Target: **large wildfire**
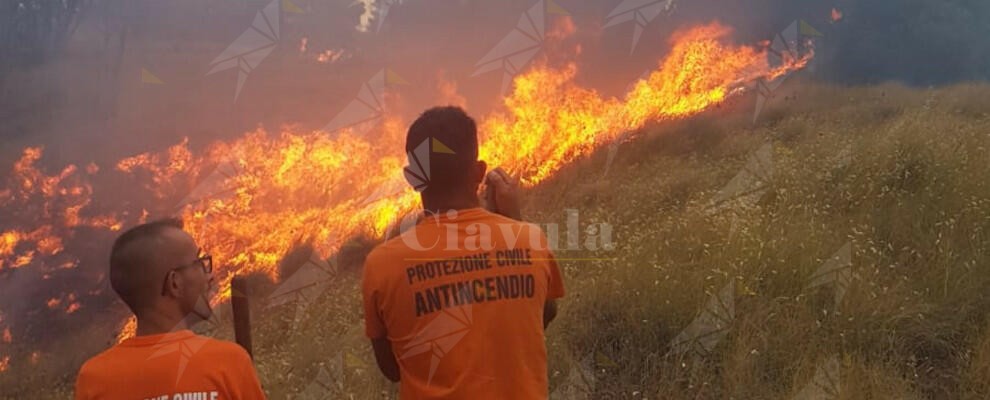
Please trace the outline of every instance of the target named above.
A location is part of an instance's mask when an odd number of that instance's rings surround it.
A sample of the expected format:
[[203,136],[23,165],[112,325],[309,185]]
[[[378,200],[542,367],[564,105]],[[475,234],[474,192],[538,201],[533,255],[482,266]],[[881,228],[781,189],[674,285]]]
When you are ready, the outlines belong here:
[[[81,168],[71,165],[51,176],[34,166],[42,156],[41,148],[25,149],[4,188],[0,188],[0,206],[21,210],[23,217],[0,225],[0,277],[19,268],[59,269],[77,267],[78,259],[65,251],[65,242],[83,240],[81,229],[117,230],[169,213],[182,216],[188,230],[215,259],[220,290],[214,300],[217,304],[229,298],[229,281],[235,273],[261,272],[277,281],[279,260],[304,242],[326,257],[339,249],[342,240],[360,234],[380,237],[392,222],[417,206],[418,196],[404,181],[401,169],[407,164],[402,142],[408,121],[387,114],[379,133],[362,135],[349,130],[331,135],[321,131],[302,132],[287,128],[277,133],[253,131],[234,141],[214,143],[198,154],[183,141],[162,152],[136,155],[103,168],[93,164]],[[760,79],[772,79],[805,66],[810,55],[771,67],[766,48],[734,45],[729,42],[730,30],[716,23],[683,30],[671,39],[671,51],[656,71],[633,86],[622,98],[608,97],[574,83],[579,70],[574,63],[555,68],[542,64],[515,78],[514,90],[498,111],[479,119],[481,158],[518,176],[527,187],[548,179],[564,165],[620,138],[620,134],[642,128],[646,123],[687,117],[704,111],[749,88]],[[103,215],[90,207],[91,196],[99,190],[115,191],[91,183],[105,173],[124,174],[143,185],[159,205],[128,208]],[[46,305],[70,314],[81,307],[75,293],[58,293]],[[11,342],[10,331],[0,318],[1,340]],[[126,322],[120,337],[133,335],[134,321]],[[0,371],[6,369],[10,359],[0,355]],[[163,209],[161,204],[177,204]]]

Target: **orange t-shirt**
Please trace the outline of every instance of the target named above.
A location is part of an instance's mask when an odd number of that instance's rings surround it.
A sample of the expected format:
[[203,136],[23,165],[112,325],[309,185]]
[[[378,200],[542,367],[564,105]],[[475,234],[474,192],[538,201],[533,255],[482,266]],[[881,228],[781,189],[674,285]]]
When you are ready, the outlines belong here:
[[187,329],[176,332],[130,338],[92,358],[83,365],[77,378],[75,392],[75,400],[99,399],[104,400],[252,400],[265,398],[251,360],[246,351],[236,344],[197,335]]
[[429,216],[398,236],[376,247],[369,255],[364,266],[363,289],[366,335],[373,339],[388,337],[400,368],[400,396],[403,400],[424,399],[546,399],[548,395],[547,359],[544,337],[543,315],[545,302],[565,295],[560,272],[543,232],[535,225],[517,221],[477,208],[458,211],[456,215]]

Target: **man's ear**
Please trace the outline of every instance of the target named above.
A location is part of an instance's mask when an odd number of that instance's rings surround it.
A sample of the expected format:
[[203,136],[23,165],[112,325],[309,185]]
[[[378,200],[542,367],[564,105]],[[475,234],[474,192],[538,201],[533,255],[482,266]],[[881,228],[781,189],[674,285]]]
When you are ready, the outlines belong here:
[[163,295],[171,297],[179,297],[179,292],[180,294],[182,283],[178,281],[182,278],[174,271],[172,271],[167,274],[166,279],[167,282],[166,287],[166,291]]

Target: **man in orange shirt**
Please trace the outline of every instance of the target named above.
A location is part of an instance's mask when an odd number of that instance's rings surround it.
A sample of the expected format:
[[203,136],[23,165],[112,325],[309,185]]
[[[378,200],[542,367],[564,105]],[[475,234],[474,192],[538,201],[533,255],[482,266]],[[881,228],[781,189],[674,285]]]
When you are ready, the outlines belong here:
[[[564,295],[560,272],[543,232],[535,225],[521,222],[515,185],[505,172],[497,169],[486,175],[486,163],[478,160],[477,124],[459,107],[444,107],[428,110],[414,122],[407,133],[406,150],[410,157],[405,177],[421,194],[424,214],[417,224],[375,248],[364,263],[363,290],[366,335],[371,339],[378,365],[388,379],[399,382],[401,399],[546,399],[548,395],[547,360],[544,331],[557,312],[554,300]],[[477,189],[486,178],[489,189],[489,210],[482,208]]]
[[182,230],[182,221],[171,219],[141,225],[122,234],[113,245],[110,263],[110,282],[113,289],[137,317],[136,337],[130,338],[90,359],[82,367],[76,381],[75,400],[124,400],[145,399],[252,400],[265,398],[247,351],[235,344],[195,335],[188,327],[213,315],[207,298],[213,284],[211,256],[202,254],[191,236]]

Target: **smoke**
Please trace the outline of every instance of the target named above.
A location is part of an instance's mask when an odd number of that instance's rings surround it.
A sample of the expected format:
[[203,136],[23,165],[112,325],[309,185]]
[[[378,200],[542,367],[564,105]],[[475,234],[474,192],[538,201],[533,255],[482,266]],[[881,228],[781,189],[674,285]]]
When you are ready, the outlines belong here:
[[370,25],[375,15],[376,7],[376,0],[358,0],[353,4],[362,4],[364,12],[359,16],[359,23],[356,28],[359,32],[368,32],[370,28]]
[[359,23],[356,28],[359,32],[367,32],[371,30],[371,23],[375,22],[379,24],[383,22],[379,20],[385,18],[387,15],[388,8],[397,4],[401,4],[404,0],[356,0],[354,4],[360,4],[363,8],[363,12],[359,17]]
[[[803,21],[823,34],[817,41],[815,69],[803,73],[820,80],[846,85],[859,85],[895,81],[913,85],[938,85],[990,79],[990,13],[990,1],[980,0],[749,0],[674,0],[677,8],[667,17],[658,17],[644,24],[642,38],[633,57],[662,55],[663,47],[650,45],[660,43],[680,26],[718,20],[735,29],[735,39],[745,43],[752,43],[769,39],[796,21]],[[628,58],[628,46],[623,42],[631,35],[635,25],[631,22],[607,29],[601,45],[619,48],[611,56]],[[621,1],[607,1],[603,8],[607,14]],[[833,22],[832,9],[844,16]],[[579,25],[578,30],[587,29],[587,25]],[[566,6],[575,4],[560,0]]]
[[[718,18],[737,29],[737,39],[756,40],[767,39],[797,20],[804,21],[823,34],[817,41],[815,67],[813,71],[806,72],[817,79],[845,85],[859,85],[895,81],[913,85],[938,85],[990,79],[990,2],[974,0],[832,0],[823,2],[815,0],[730,0],[722,4],[721,9],[713,8],[714,1],[704,0],[700,2],[680,2],[673,17],[678,24],[686,19]],[[832,17],[833,9],[843,17],[835,22]]]
[[928,1],[922,0],[860,0],[852,2],[839,2],[845,18],[834,26],[832,38],[828,38],[827,46],[822,53],[826,79],[843,84],[865,84],[894,80],[916,85],[944,84],[962,81],[987,80],[990,76],[990,14],[990,2],[965,0]]

